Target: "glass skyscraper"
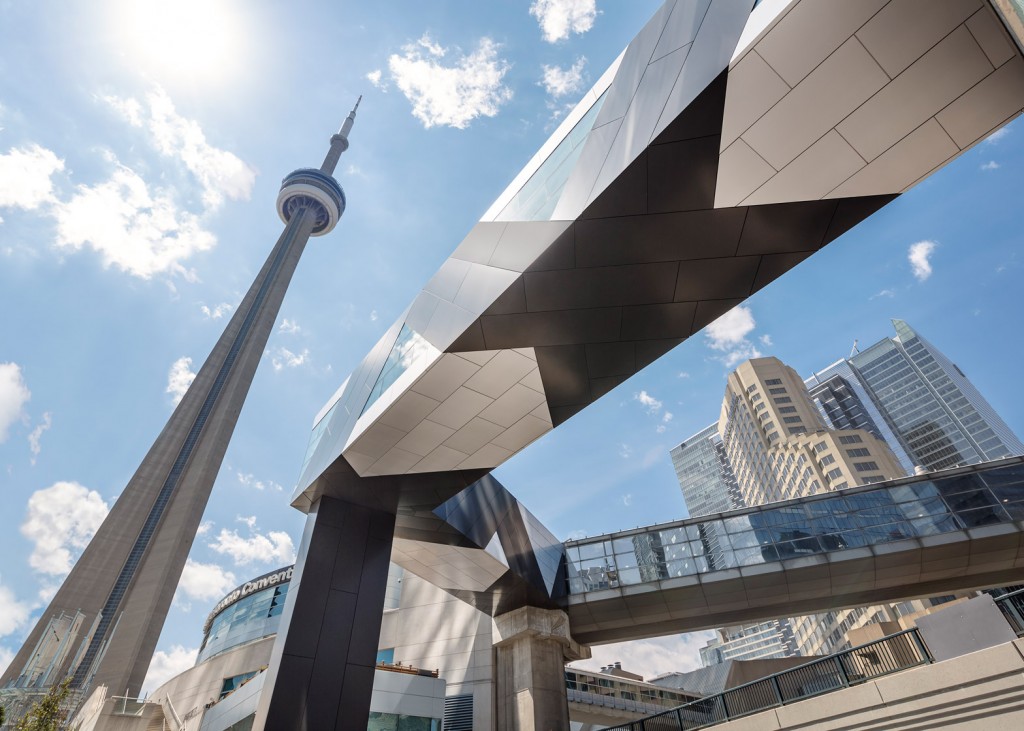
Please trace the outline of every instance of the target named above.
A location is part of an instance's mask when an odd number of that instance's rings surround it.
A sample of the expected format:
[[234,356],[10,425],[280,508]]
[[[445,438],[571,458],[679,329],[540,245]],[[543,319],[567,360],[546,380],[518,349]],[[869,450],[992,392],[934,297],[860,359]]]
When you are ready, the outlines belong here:
[[1024,453],[1024,445],[958,367],[940,351],[902,320],[892,320],[897,336],[882,340],[849,359],[849,365],[866,389],[904,450],[916,464],[930,471],[965,464],[971,464]]

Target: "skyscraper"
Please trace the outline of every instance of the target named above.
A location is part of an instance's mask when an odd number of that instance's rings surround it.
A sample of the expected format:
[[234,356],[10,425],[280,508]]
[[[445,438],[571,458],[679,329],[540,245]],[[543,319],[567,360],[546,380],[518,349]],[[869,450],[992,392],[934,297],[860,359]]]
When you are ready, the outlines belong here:
[[850,358],[849,364],[867,390],[904,449],[916,465],[933,470],[997,459],[1007,456],[1024,453],[1024,445],[964,374],[951,360],[902,320],[895,319],[893,323],[897,336],[882,340]]
[[[672,449],[672,459],[691,516],[788,499],[878,481],[906,472],[880,435],[866,407],[854,401],[854,391],[835,380],[829,380],[834,403],[813,400],[796,372],[775,358],[757,358],[743,363],[729,376],[719,421]],[[731,659],[751,659],[815,654],[840,649],[846,630],[885,615],[883,609],[870,607],[835,611],[803,617],[784,617],[754,624],[722,628],[701,654],[704,664]],[[716,544],[726,538],[710,535],[706,546],[709,563],[714,560]]]
[[345,210],[345,192],[332,176],[341,154],[346,150],[357,109],[353,109],[338,133],[331,137],[329,151],[320,169],[298,169],[284,178],[276,204],[285,229],[191,386],[89,544],[0,680],[0,691],[15,701],[70,677],[74,690],[81,695],[102,685],[115,694],[138,695],[176,587],[238,417],[293,274],[309,237],[330,233]]

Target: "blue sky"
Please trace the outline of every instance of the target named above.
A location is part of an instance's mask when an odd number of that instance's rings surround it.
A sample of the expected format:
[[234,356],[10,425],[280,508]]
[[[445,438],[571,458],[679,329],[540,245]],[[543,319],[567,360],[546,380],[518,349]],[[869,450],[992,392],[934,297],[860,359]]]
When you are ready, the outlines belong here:
[[[298,167],[320,164],[330,136],[360,93],[366,96],[338,176],[348,195],[348,210],[337,230],[307,247],[237,428],[159,646],[154,678],[190,662],[208,608],[238,582],[290,561],[303,517],[287,505],[315,413],[550,133],[565,112],[613,60],[659,5],[655,0],[345,3],[50,1],[0,3],[0,298],[7,314],[0,325],[0,490],[5,508],[0,544],[0,664],[4,665],[171,413],[176,389],[197,369],[282,229],[273,206],[281,176]],[[499,468],[496,475],[560,537],[601,533],[685,516],[668,449],[717,418],[728,366],[754,353],[777,355],[804,375],[890,333],[889,317],[903,317],[955,360],[1020,435],[1024,394],[1007,386],[1019,371],[1022,268],[1018,212],[1024,129],[1012,124],[757,295],[715,329],[686,343]],[[595,652],[595,664],[620,658],[644,673],[693,666],[695,639],[673,639]]]

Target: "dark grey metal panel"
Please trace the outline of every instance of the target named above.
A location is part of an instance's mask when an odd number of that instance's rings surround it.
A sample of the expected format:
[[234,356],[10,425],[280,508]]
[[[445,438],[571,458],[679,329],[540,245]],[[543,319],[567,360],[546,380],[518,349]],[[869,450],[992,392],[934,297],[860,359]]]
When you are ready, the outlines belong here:
[[597,309],[490,316],[481,317],[487,349],[497,349],[577,344],[614,341],[618,339],[621,320],[621,308],[595,308]]
[[596,220],[580,220],[576,226],[576,257],[578,266],[604,266],[630,263],[683,260],[733,255],[739,242],[746,210],[741,208],[656,214],[639,217],[626,217]]
[[677,302],[673,303],[636,306],[623,308],[621,334],[623,339],[634,340],[662,339],[677,337],[685,337],[691,334],[697,306],[696,302]]
[[720,136],[714,135],[705,137],[651,146],[647,162],[649,192],[648,197],[649,212],[654,213],[707,209],[713,209],[717,177]]
[[674,262],[657,263],[587,268],[530,273],[525,275],[527,305],[530,312],[561,310],[668,302],[672,301],[678,265]]
[[832,201],[809,201],[803,202],[750,207],[737,253],[738,255],[779,253],[817,250],[821,245],[838,203]]
[[675,293],[675,300],[689,302],[715,297],[732,298],[744,298],[750,295],[761,257],[757,256],[738,256],[727,258],[680,262]]

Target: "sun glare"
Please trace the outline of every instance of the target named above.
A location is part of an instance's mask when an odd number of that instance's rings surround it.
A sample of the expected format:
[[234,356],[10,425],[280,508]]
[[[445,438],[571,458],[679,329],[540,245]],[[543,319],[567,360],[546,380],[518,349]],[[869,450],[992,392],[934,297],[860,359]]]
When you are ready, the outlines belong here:
[[129,0],[122,4],[120,13],[124,46],[129,53],[128,63],[137,63],[166,80],[189,81],[199,83],[215,83],[230,77],[239,67],[243,39],[237,9],[234,4],[225,0]]

